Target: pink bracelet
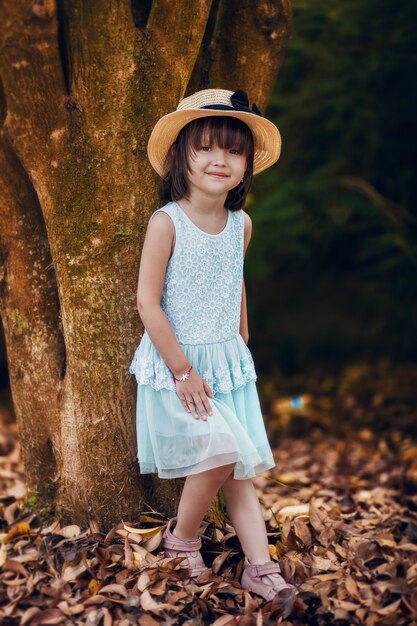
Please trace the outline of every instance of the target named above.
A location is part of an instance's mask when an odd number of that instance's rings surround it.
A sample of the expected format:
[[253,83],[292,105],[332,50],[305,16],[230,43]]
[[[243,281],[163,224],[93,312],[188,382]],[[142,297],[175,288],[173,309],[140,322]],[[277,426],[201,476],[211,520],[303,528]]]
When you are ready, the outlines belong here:
[[190,366],[190,368],[183,374],[178,378],[177,379],[173,373],[173,379],[175,383],[188,380],[190,373],[192,369],[192,366]]

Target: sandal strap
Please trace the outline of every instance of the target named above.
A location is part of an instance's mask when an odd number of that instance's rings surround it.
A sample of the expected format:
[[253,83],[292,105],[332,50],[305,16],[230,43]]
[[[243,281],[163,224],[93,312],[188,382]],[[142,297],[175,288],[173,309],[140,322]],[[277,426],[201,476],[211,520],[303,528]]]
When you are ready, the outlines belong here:
[[278,563],[270,561],[264,564],[260,564],[258,565],[254,564],[249,566],[249,570],[252,576],[253,575],[261,576],[269,574],[281,573],[281,569]]
[[200,537],[193,540],[183,540],[173,535],[171,531],[171,526],[177,521],[176,517],[170,519],[168,523],[161,542],[162,546],[168,549],[176,550],[184,552],[189,552],[196,551],[200,550],[202,546],[202,542]]
[[201,539],[199,538],[192,541],[185,541],[173,536],[167,536],[163,538],[162,543],[163,547],[168,549],[177,550],[183,552],[190,552],[200,550],[202,546]]

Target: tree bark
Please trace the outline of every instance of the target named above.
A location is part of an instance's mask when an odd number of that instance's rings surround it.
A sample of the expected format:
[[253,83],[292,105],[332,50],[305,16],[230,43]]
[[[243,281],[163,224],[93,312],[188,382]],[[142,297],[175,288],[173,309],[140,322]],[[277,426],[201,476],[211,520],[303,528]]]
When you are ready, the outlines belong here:
[[292,21],[292,3],[288,0],[268,2],[254,2],[250,0],[222,0],[213,4],[206,31],[195,67],[187,88],[187,96],[197,90],[213,87],[236,90],[244,88],[263,112],[270,96],[278,73],[283,61],[288,43]]
[[[146,158],[146,145],[151,129],[160,116],[174,109],[191,84],[196,84],[204,63],[209,86],[231,87],[230,82],[253,92],[259,103],[265,102],[281,58],[289,9],[279,3],[245,2],[246,14],[238,11],[233,30],[233,55],[246,56],[250,40],[261,51],[262,81],[254,86],[248,67],[255,62],[235,64],[223,41],[234,2],[217,5],[214,17],[209,0],[198,0],[191,5],[183,0],[134,3],[123,0],[65,0],[57,6],[53,0],[4,0],[0,6],[1,77],[4,90],[2,134],[0,138],[0,205],[1,313],[4,325],[13,396],[29,488],[39,496],[38,510],[52,509],[64,522],[84,523],[92,516],[105,530],[121,519],[133,518],[144,508],[152,507],[169,514],[175,510],[182,481],[161,481],[153,476],[138,477],[135,421],[135,382],[127,370],[142,329],[136,306],[136,289],[140,252],[147,221],[156,204],[156,178]],[[283,30],[278,38],[271,37],[264,21],[273,8]],[[215,53],[211,61],[204,52],[203,36],[214,18],[216,22],[212,31]],[[239,39],[239,29],[245,29],[244,44]]]

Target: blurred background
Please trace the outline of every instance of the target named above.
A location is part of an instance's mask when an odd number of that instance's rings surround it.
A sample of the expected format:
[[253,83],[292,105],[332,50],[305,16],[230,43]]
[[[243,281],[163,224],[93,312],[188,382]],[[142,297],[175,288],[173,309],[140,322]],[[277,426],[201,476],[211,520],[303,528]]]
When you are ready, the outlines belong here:
[[[250,344],[263,385],[265,400],[283,394],[360,393],[364,402],[380,405],[389,394],[406,423],[413,421],[403,414],[416,408],[417,311],[417,223],[415,170],[416,162],[416,90],[417,60],[416,41],[417,5],[411,1],[381,3],[374,0],[320,1],[295,0],[293,29],[288,52],[266,112],[282,133],[282,153],[277,165],[254,179],[248,210],[254,222],[253,236],[246,259]],[[357,419],[367,419],[362,406]]]
[[[384,419],[414,429],[417,343],[417,226],[415,170],[416,156],[416,90],[417,58],[415,28],[417,21],[417,4],[408,0],[401,2],[317,0],[295,0],[293,29],[287,54],[266,113],[281,130],[283,144],[281,157],[276,166],[255,178],[247,207],[255,227],[246,260],[250,345],[258,372],[264,410],[270,417],[310,408],[321,399],[321,415],[325,408],[334,415],[335,407],[363,425],[378,415],[378,424],[384,428]],[[1,387],[7,396],[8,382],[4,338],[0,337]]]

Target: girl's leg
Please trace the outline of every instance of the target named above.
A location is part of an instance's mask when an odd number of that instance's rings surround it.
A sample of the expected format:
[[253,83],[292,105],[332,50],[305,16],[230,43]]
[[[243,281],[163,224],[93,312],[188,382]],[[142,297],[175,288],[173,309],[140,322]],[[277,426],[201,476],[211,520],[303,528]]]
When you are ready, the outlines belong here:
[[271,560],[268,547],[268,542],[265,524],[260,505],[253,483],[251,479],[243,480],[236,480],[230,474],[223,484],[222,488],[229,517],[235,529],[243,550],[248,560],[253,564],[259,564],[267,562]]
[[282,617],[286,617],[291,613],[297,592],[295,586],[286,582],[282,575],[278,563],[271,562],[265,524],[257,495],[251,479],[243,480],[236,480],[230,475],[223,485],[223,491],[229,516],[238,536],[245,555],[245,563],[241,579],[241,584],[243,588],[251,590],[268,600],[277,599]]
[[177,515],[177,521],[172,534],[177,537],[184,540],[190,540],[198,537],[198,530],[202,520],[215,496],[227,477],[233,472],[234,464],[230,464],[224,466],[196,474],[187,476],[182,493]]

